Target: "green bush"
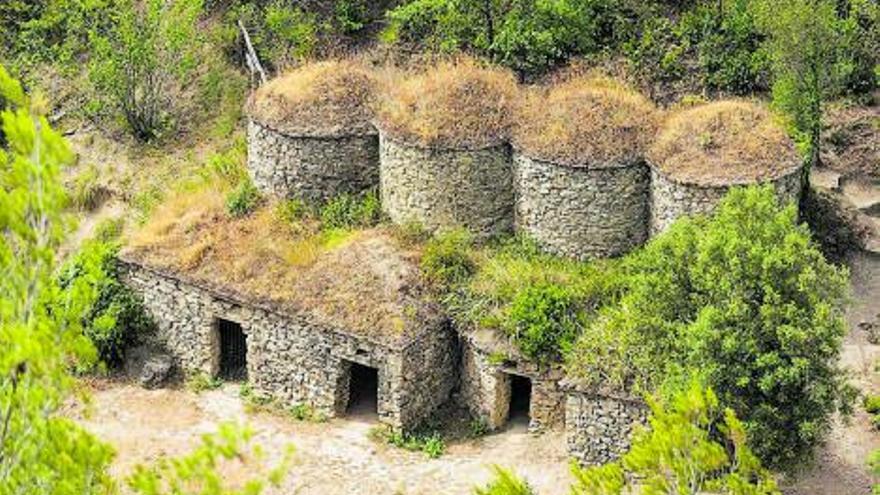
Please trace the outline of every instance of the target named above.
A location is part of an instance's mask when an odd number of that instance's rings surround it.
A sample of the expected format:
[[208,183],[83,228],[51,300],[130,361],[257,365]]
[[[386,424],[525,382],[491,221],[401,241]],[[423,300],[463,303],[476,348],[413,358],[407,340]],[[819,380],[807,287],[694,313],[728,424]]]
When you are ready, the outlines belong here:
[[712,217],[681,221],[625,261],[629,288],[619,304],[605,309],[584,331],[569,358],[570,372],[598,385],[620,386],[639,390],[674,389],[696,372],[744,420],[751,446],[764,462],[775,468],[789,468],[808,457],[830,427],[830,418],[836,411],[849,411],[853,393],[837,363],[845,330],[842,314],[847,292],[847,272],[828,263],[811,240],[806,226],[797,224],[797,210],[792,204],[780,209],[771,187],[732,190]]
[[108,30],[95,30],[90,33],[92,45],[90,64],[90,78],[109,104],[119,110],[136,138],[146,141],[155,138],[175,123],[176,113],[185,101],[180,90],[190,82],[197,64],[197,57],[201,36],[196,24],[202,11],[202,0],[114,0],[112,24]]
[[340,31],[347,34],[352,34],[362,30],[369,21],[367,6],[363,0],[336,0],[334,4],[334,19]]
[[375,192],[370,192],[362,196],[343,194],[330,200],[321,208],[319,213],[323,229],[345,229],[369,227],[377,225],[382,219],[381,205],[378,196]]
[[497,465],[491,466],[493,477],[484,487],[478,487],[474,489],[474,495],[535,495],[534,491],[525,480],[521,479],[512,472]]
[[316,50],[320,28],[317,16],[284,0],[273,0],[266,2],[244,2],[228,11],[225,22],[226,28],[223,36],[229,51],[237,52],[243,41],[236,21],[241,20],[248,32],[255,49],[262,63],[270,70],[281,71],[293,65],[298,61],[310,58]]
[[259,192],[250,180],[242,180],[236,188],[227,195],[226,202],[226,208],[228,213],[234,217],[243,217],[255,210],[261,201],[261,196]]
[[88,281],[97,291],[97,298],[83,317],[83,332],[97,350],[101,361],[110,366],[117,366],[122,363],[125,349],[137,343],[155,327],[152,319],[146,314],[141,298],[119,281],[119,269],[116,259],[119,247],[115,242],[87,241],[71,260],[66,263],[60,274],[58,284],[62,290],[77,284],[77,280],[83,277],[88,277]]
[[869,395],[864,398],[864,402],[863,404],[866,411],[872,414],[880,413],[880,395]]
[[561,285],[547,284],[529,287],[514,298],[510,306],[506,326],[506,331],[526,357],[543,362],[557,359],[569,351],[574,341],[580,333],[581,319],[577,296]]
[[445,443],[440,433],[435,431],[423,432],[404,433],[397,429],[384,426],[380,426],[370,430],[370,437],[375,440],[387,443],[395,447],[415,452],[421,452],[430,458],[438,458],[445,453]]
[[475,272],[476,265],[470,254],[470,250],[473,244],[472,237],[466,230],[457,229],[436,235],[426,244],[421,262],[422,271],[428,281],[438,287],[447,289],[464,282]]

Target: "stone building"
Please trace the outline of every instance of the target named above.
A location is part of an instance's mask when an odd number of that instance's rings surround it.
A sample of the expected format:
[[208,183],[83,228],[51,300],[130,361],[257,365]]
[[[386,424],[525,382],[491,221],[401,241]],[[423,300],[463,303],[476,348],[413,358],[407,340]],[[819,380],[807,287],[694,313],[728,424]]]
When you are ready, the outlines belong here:
[[374,77],[368,70],[353,62],[332,61],[308,64],[269,82],[253,94],[248,104],[248,172],[255,186],[263,193],[275,196],[296,198],[319,203],[344,193],[355,194],[378,187],[379,167],[378,135],[371,123],[372,114],[369,108],[375,89]]
[[647,227],[649,192],[649,172],[644,159],[644,152],[654,132],[655,107],[643,97],[608,80],[575,78],[525,100],[514,128],[514,180],[516,196],[516,230],[529,235],[546,250],[555,254],[582,259],[619,256],[644,243],[647,238]]
[[752,103],[737,101],[721,101],[688,109],[668,119],[649,152],[649,162],[651,166],[651,234],[655,235],[663,231],[682,215],[710,214],[731,187],[759,184],[772,184],[781,203],[797,202],[801,192],[802,165],[791,141],[766,110]]
[[475,418],[482,420],[489,430],[503,429],[511,421],[526,422],[530,431],[537,432],[563,426],[565,394],[559,383],[565,374],[557,365],[539,365],[524,358],[506,340],[499,337],[489,330],[479,329],[462,333],[461,396],[464,404]]
[[147,310],[157,323],[158,332],[154,339],[169,351],[186,373],[199,373],[231,379],[247,379],[258,393],[274,398],[289,406],[304,404],[329,417],[341,416],[353,408],[375,411],[383,423],[406,430],[417,426],[448,398],[458,382],[458,352],[455,334],[444,318],[437,318],[412,335],[385,334],[383,338],[330,324],[304,312],[285,306],[252,299],[233,290],[194,280],[182,274],[152,267],[132,257],[123,257],[124,281],[142,296]]

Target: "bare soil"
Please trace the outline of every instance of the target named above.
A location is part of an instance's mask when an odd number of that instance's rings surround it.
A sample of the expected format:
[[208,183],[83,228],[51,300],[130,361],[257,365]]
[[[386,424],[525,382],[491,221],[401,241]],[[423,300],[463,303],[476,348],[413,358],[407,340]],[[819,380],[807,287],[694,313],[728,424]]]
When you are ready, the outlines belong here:
[[[514,467],[542,494],[566,494],[571,480],[568,471],[563,432],[551,432],[536,436],[528,433],[523,425],[515,425],[506,431],[481,438],[448,445],[446,454],[437,459],[429,459],[423,453],[410,452],[377,443],[369,438],[369,431],[377,422],[369,416],[336,419],[326,423],[300,422],[277,414],[248,412],[238,395],[238,384],[227,384],[219,389],[198,394],[177,389],[147,390],[123,382],[110,381],[95,383],[90,416],[78,413],[86,428],[117,449],[117,456],[112,468],[113,475],[126,476],[138,463],[150,463],[162,457],[183,455],[197,445],[202,434],[216,431],[218,423],[226,421],[246,422],[255,430],[255,441],[267,451],[269,464],[280,457],[288,444],[295,447],[294,467],[283,486],[269,491],[270,495],[297,493],[301,495],[364,494],[470,494],[473,486],[489,480],[491,464]],[[236,478],[240,473],[233,469],[231,477]]]

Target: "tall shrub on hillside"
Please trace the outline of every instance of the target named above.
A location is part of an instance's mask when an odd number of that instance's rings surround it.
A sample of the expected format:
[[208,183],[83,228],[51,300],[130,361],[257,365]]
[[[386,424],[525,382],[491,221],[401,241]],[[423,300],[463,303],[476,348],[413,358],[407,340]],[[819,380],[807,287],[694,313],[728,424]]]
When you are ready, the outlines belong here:
[[93,50],[90,66],[90,77],[110,105],[119,111],[131,130],[138,139],[146,141],[156,137],[176,118],[175,111],[181,107],[181,90],[191,78],[196,65],[196,54],[200,37],[196,23],[201,12],[203,0],[115,0],[114,8],[109,12],[113,19],[108,30],[94,30],[91,35]]
[[772,90],[774,104],[789,118],[791,127],[805,148],[808,157],[805,180],[810,168],[819,161],[824,108],[827,101],[840,93],[847,78],[853,69],[852,51],[848,47],[846,35],[847,25],[838,15],[837,6],[835,0],[756,0],[755,7],[759,24],[767,36],[766,48],[770,56],[773,76]]
[[811,240],[807,226],[798,225],[795,205],[778,208],[771,187],[732,190],[712,218],[684,219],[625,262],[629,280],[627,293],[618,305],[604,309],[594,323],[586,328],[570,356],[570,368],[586,380],[644,391],[680,385],[695,373],[716,391],[723,404],[730,407],[743,419],[752,447],[761,459],[774,468],[788,467],[807,458],[829,429],[831,416],[839,410],[848,411],[852,393],[837,362],[845,332],[843,309],[847,295],[847,272],[828,263]]

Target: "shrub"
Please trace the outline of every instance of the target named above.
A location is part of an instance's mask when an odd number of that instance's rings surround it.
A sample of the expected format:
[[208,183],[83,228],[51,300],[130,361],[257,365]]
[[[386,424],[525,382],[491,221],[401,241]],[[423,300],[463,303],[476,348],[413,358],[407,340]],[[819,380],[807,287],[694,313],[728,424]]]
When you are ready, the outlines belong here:
[[102,363],[116,367],[122,363],[125,349],[137,343],[155,327],[153,321],[147,314],[140,298],[119,281],[119,270],[116,259],[119,247],[116,243],[94,240],[85,242],[80,250],[62,269],[58,283],[62,290],[76,285],[81,277],[88,277],[87,281],[97,290],[97,298],[85,314],[83,320],[83,332],[97,350]]
[[650,428],[642,428],[636,431],[630,449],[620,460],[598,467],[584,468],[572,464],[572,472],[576,480],[570,492],[574,495],[621,495],[631,493],[724,493],[732,495],[780,495],[774,479],[747,446],[745,429],[732,410],[721,410],[718,398],[710,389],[703,391],[698,383],[693,382],[689,389],[679,392],[667,403],[649,399],[651,414],[649,418]]
[[300,60],[308,59],[314,54],[317,44],[320,27],[316,16],[284,0],[274,0],[266,2],[244,2],[229,11],[226,16],[227,31],[224,35],[228,46],[241,46],[240,33],[236,21],[241,20],[247,29],[260,60],[271,69],[281,71],[294,65]]
[[187,390],[197,393],[211,390],[215,390],[223,386],[224,383],[222,379],[218,377],[214,377],[202,372],[196,373],[188,376],[185,385]]
[[440,288],[450,288],[464,282],[474,273],[476,266],[469,252],[472,245],[472,237],[466,230],[458,229],[439,234],[430,240],[425,247],[421,262],[421,269],[429,282]]
[[90,77],[98,89],[112,105],[119,110],[136,138],[146,141],[154,138],[171,125],[177,109],[181,108],[179,89],[189,83],[196,65],[196,55],[200,40],[196,22],[202,10],[202,0],[147,0],[141,3],[137,0],[114,0],[113,22],[109,30],[95,30],[91,34],[93,48],[90,62]]
[[557,359],[568,351],[580,332],[581,323],[580,310],[575,294],[563,286],[552,284],[530,286],[514,298],[510,306],[506,326],[506,330],[518,347],[527,357],[540,361],[548,361]]
[[367,6],[363,0],[336,0],[334,4],[334,19],[340,31],[347,34],[352,34],[362,30],[369,21],[368,16]]
[[398,448],[416,452],[421,452],[433,459],[442,456],[445,451],[445,443],[440,433],[435,431],[425,432],[404,433],[396,429],[384,426],[372,428],[369,434],[374,441],[381,441]]
[[381,207],[378,196],[375,192],[369,192],[361,197],[345,194],[335,197],[322,207],[319,213],[323,229],[346,229],[370,227],[378,224],[382,219]]
[[535,495],[534,490],[530,487],[526,481],[518,477],[512,472],[497,465],[491,467],[493,474],[493,478],[482,488],[478,487],[474,489],[474,495]]
[[616,308],[608,308],[585,330],[569,357],[570,372],[596,385],[615,385],[647,390],[679,384],[690,374],[699,374],[744,421],[751,446],[763,461],[775,468],[791,467],[808,456],[829,428],[833,412],[848,411],[853,395],[837,362],[845,329],[842,311],[846,298],[847,272],[827,263],[811,240],[807,227],[797,224],[797,211],[792,204],[780,210],[771,187],[732,190],[711,218],[681,221],[625,261],[628,290]]
[[243,217],[255,210],[260,203],[261,197],[259,192],[250,180],[243,180],[236,188],[227,195],[226,200],[226,209],[229,214],[234,217]]

